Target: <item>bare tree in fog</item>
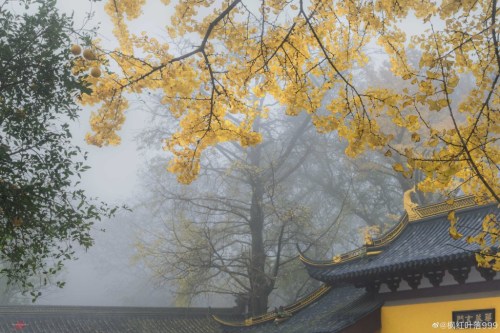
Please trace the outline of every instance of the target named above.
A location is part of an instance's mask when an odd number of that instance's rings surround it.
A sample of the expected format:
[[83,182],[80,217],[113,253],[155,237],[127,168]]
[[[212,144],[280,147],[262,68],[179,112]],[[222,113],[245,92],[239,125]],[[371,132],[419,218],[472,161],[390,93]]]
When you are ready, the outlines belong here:
[[[297,258],[296,242],[316,257],[332,256],[336,251],[350,249],[359,244],[358,227],[392,222],[391,216],[400,213],[393,200],[400,200],[404,188],[392,169],[379,160],[375,154],[364,156],[362,160],[351,160],[343,156],[344,145],[337,137],[317,135],[307,116],[289,118],[272,114],[265,122],[256,121],[255,125],[266,137],[263,144],[250,148],[244,148],[231,144],[221,145],[211,151],[199,179],[189,186],[180,185],[165,170],[165,158],[155,158],[144,175],[146,188],[150,194],[142,200],[163,222],[163,229],[146,234],[139,243],[139,255],[153,271],[157,281],[175,281],[182,305],[194,296],[206,293],[235,295],[243,306],[247,304],[250,314],[258,314],[267,310],[270,302],[291,302],[314,288]],[[142,138],[146,147],[166,135],[162,130],[172,124],[172,120],[164,117],[156,109],[154,125]],[[351,223],[345,223],[348,216]]]
[[[150,205],[156,206],[166,219],[165,232],[149,244],[143,243],[141,249],[145,258],[164,280],[177,279],[180,285],[179,293],[190,296],[208,292],[238,295],[241,302],[247,304],[250,314],[259,314],[267,310],[269,296],[276,287],[276,281],[281,275],[291,274],[288,268],[297,267],[292,264],[297,259],[296,242],[311,243],[318,232],[311,222],[312,212],[300,203],[302,194],[299,188],[290,186],[293,182],[291,178],[309,156],[311,151],[310,143],[302,139],[311,128],[308,117],[298,117],[284,120],[277,118],[264,124],[259,121],[255,124],[267,137],[266,144],[244,149],[236,145],[221,145],[214,150],[199,180],[190,186],[176,185],[168,175],[161,173],[151,180],[149,185],[152,196]],[[338,223],[338,218],[331,222]]]

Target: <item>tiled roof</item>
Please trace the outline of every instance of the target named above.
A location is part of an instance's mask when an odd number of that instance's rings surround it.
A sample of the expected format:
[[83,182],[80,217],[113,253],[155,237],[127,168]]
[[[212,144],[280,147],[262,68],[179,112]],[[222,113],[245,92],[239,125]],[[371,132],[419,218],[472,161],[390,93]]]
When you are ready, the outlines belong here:
[[[289,314],[294,314],[325,296],[331,289],[332,287],[328,285],[324,285],[308,295],[302,298],[298,301],[283,308],[283,310]],[[234,321],[230,319],[226,320],[223,318],[214,315],[214,319],[215,319],[220,323],[226,326],[248,326],[273,321],[278,317],[278,313],[274,311],[257,316],[249,318],[245,320]]]
[[[25,333],[177,333],[336,333],[346,330],[358,332],[358,323],[372,323],[371,318],[380,318],[379,310],[383,302],[380,295],[368,292],[363,288],[356,288],[357,282],[377,279],[404,272],[420,272],[452,267],[456,265],[470,264],[474,263],[474,254],[478,249],[477,244],[467,244],[464,237],[455,241],[448,235],[449,223],[445,212],[435,213],[435,209],[442,209],[441,204],[430,207],[433,211],[428,214],[423,208],[418,219],[411,221],[406,217],[384,237],[373,240],[373,244],[368,245],[345,256],[326,262],[315,261],[300,255],[311,277],[326,283],[322,288],[298,302],[284,309],[293,315],[280,323],[275,323],[276,314],[270,313],[248,321],[238,321],[232,309],[180,308],[157,308],[37,306],[0,307],[0,332],[21,331]],[[488,213],[500,217],[500,209],[495,204],[461,209],[450,205],[456,211],[458,231],[466,236],[481,230],[481,222]],[[222,325],[212,318],[213,314],[217,317]]]
[[[389,242],[381,246],[365,247],[365,252],[356,256],[352,259],[337,263],[313,261],[302,256],[303,261],[311,277],[324,282],[335,283],[347,281],[352,283],[361,278],[375,278],[383,274],[388,275],[406,270],[422,271],[426,269],[439,268],[446,268],[451,265],[474,262],[474,252],[479,249],[477,244],[467,244],[464,237],[454,241],[449,234],[450,224],[445,213],[436,216],[403,224],[403,229]],[[458,219],[457,228],[459,232],[466,236],[480,231],[482,221],[487,214],[493,214],[500,217],[500,210],[496,204],[478,206],[457,211],[456,215]]]
[[278,324],[273,321],[257,325],[253,325],[248,327],[223,327],[223,333],[337,333],[354,324],[362,318],[378,309],[382,306],[382,301],[374,294],[369,294],[365,290],[349,286],[343,286],[332,289],[324,296],[284,321]]
[[125,307],[79,307],[57,306],[10,306],[8,307],[0,307],[0,332],[45,333],[165,333],[220,333],[219,325],[212,319],[211,314],[231,314],[231,309],[186,308],[147,308]]

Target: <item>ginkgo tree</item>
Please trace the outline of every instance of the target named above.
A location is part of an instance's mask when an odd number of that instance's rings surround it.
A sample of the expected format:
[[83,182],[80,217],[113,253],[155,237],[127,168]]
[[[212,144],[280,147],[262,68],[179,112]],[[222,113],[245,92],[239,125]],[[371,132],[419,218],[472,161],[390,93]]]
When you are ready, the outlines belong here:
[[[416,171],[425,175],[417,188],[422,191],[440,191],[451,196],[459,188],[463,193],[475,195],[479,201],[500,201],[498,134],[500,130],[499,96],[500,58],[496,0],[447,0],[437,1],[383,0],[323,1],[319,0],[205,1],[185,0],[174,3],[164,0],[166,25],[164,42],[150,37],[147,32],[131,31],[129,21],[140,17],[145,0],[108,0],[105,7],[112,21],[119,47],[113,50],[103,49],[97,40],[92,47],[96,56],[94,60],[76,62],[75,74],[99,66],[102,70],[102,76],[87,78],[94,91],[81,97],[83,104],[100,105],[91,118],[92,133],[87,137],[88,142],[99,146],[119,143],[118,131],[124,123],[128,96],[153,90],[162,92],[165,109],[178,119],[178,132],[165,139],[165,147],[172,155],[169,170],[176,173],[180,182],[189,184],[199,174],[201,154],[208,148],[230,140],[245,146],[257,144],[262,136],[252,129],[256,118],[265,118],[268,111],[252,101],[252,95],[273,100],[286,107],[288,115],[308,112],[319,133],[335,131],[348,142],[345,154],[353,157],[368,149],[380,149],[388,155],[400,155],[404,162],[393,164],[393,169],[410,178]],[[366,65],[389,60],[392,74],[390,85],[373,85],[360,79]],[[495,236],[499,226],[495,216],[489,216],[483,231]],[[489,244],[472,237],[484,250],[482,259],[499,241],[493,236]],[[500,268],[493,255],[479,263]],[[458,87],[472,80],[472,88],[457,94]],[[409,21],[419,23],[408,31]],[[451,232],[456,237],[460,237],[452,225]]]

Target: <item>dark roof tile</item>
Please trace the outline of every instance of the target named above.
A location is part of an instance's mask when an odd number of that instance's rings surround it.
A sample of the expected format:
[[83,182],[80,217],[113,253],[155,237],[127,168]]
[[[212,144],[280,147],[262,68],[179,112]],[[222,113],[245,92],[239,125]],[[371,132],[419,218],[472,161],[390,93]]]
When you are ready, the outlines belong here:
[[355,323],[368,314],[378,309],[382,306],[382,301],[374,295],[368,293],[361,289],[356,288],[352,286],[343,286],[332,289],[324,296],[307,307],[301,310],[285,321],[278,324],[271,322],[256,325],[248,327],[223,327],[224,333],[335,333]]
[[[431,218],[410,222],[402,232],[391,242],[381,249],[381,253],[370,256],[365,255],[343,263],[333,264],[315,263],[309,260],[304,262],[311,277],[318,280],[329,283],[336,283],[346,281],[353,282],[353,279],[363,277],[374,277],[383,273],[392,273],[403,270],[420,270],[434,266],[444,266],[462,262],[472,262],[474,258],[474,252],[479,250],[478,244],[469,244],[465,241],[465,237],[454,241],[450,236],[449,231],[450,224],[445,214]],[[457,226],[458,231],[466,236],[481,230],[481,223],[486,215],[493,214],[500,217],[500,209],[495,205],[469,208],[456,213],[458,219]]]
[[14,332],[16,323],[23,323],[27,325],[20,331],[26,333],[142,333],[220,333],[219,325],[212,319],[211,314],[231,315],[235,313],[230,309],[186,308],[163,308],[107,307],[22,306],[14,306],[10,307],[0,307],[0,332]]

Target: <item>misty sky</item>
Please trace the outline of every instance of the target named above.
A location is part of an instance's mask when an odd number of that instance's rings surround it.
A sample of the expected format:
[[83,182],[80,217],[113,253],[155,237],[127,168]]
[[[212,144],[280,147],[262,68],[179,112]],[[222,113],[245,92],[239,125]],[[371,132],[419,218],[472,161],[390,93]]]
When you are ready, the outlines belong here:
[[[143,230],[147,230],[149,221],[138,217],[141,213],[136,211],[135,215],[124,210],[115,218],[96,225],[94,235],[95,245],[87,251],[79,250],[79,260],[66,262],[61,278],[67,283],[63,289],[52,288],[43,291],[43,296],[36,302],[40,304],[69,305],[172,306],[172,298],[168,289],[156,287],[152,281],[149,272],[139,265],[132,262],[135,235]],[[138,151],[135,138],[147,125],[147,116],[143,109],[148,105],[133,105],[126,113],[127,120],[119,133],[123,141],[119,146],[99,148],[85,144],[84,137],[90,128],[89,123],[91,108],[84,107],[79,120],[72,125],[74,143],[90,153],[87,164],[92,168],[83,175],[82,186],[89,196],[96,197],[110,204],[133,206],[135,200],[141,193],[138,171],[145,166],[146,159],[143,152]],[[117,45],[113,36],[111,23],[103,9],[104,1],[92,3],[88,0],[58,0],[58,6],[63,12],[74,15],[75,29],[81,28],[88,12],[93,11],[95,16],[83,28],[90,29],[98,25],[97,37],[102,40],[102,45],[109,50]],[[143,16],[131,23],[132,28],[141,31],[147,31],[150,36],[163,41],[170,9],[157,0],[149,0],[143,9]],[[216,306],[217,301],[208,297],[204,300]],[[161,143],[158,144],[154,152],[161,152]],[[104,233],[98,230],[106,229]]]
[[[169,291],[160,291],[153,287],[148,275],[141,267],[131,264],[130,257],[133,253],[133,239],[138,227],[144,227],[147,221],[134,221],[132,214],[124,211],[111,221],[104,221],[94,229],[95,244],[88,252],[80,251],[79,260],[65,263],[66,268],[61,276],[67,283],[63,289],[48,289],[38,302],[39,304],[82,305],[136,305],[147,306],[170,305]],[[127,120],[120,134],[122,138],[122,144],[116,147],[99,148],[87,145],[84,141],[84,136],[89,130],[90,108],[84,108],[79,121],[72,126],[74,142],[89,153],[88,165],[92,168],[83,175],[82,186],[89,196],[96,197],[111,204],[130,204],[139,193],[138,172],[145,159],[137,149],[134,138],[145,125],[145,114],[132,109],[127,112]],[[58,6],[66,13],[74,13],[76,28],[81,27],[86,12],[95,11],[94,19],[85,27],[90,28],[99,23],[100,27],[98,34],[107,48],[113,46],[110,24],[102,8],[103,2],[91,4],[89,0],[58,0]],[[145,9],[148,19],[145,29],[160,32],[162,25],[156,22],[160,17],[161,10],[165,11],[166,7],[152,1]],[[99,232],[100,228],[106,229],[105,233]]]
[[[38,304],[83,305],[113,305],[166,306],[172,305],[167,290],[157,290],[151,283],[148,272],[130,262],[130,256],[134,254],[133,243],[135,233],[142,228],[147,228],[148,221],[138,220],[136,216],[123,211],[118,217],[111,221],[105,221],[96,227],[94,235],[96,243],[87,253],[81,251],[79,261],[67,262],[62,277],[66,282],[65,288],[61,289],[45,291],[43,297],[39,300]],[[138,150],[134,138],[146,125],[146,116],[136,105],[126,112],[127,120],[119,133],[122,138],[122,144],[116,147],[99,148],[87,145],[84,141],[84,136],[89,130],[90,108],[84,108],[79,121],[72,126],[75,143],[89,152],[88,164],[93,168],[85,173],[82,184],[89,196],[97,197],[111,204],[131,204],[140,193],[138,171],[144,166],[145,158]],[[58,5],[61,10],[69,14],[74,13],[76,29],[80,28],[87,12],[94,11],[95,15],[85,28],[91,28],[99,23],[98,37],[102,40],[103,46],[109,49],[116,46],[111,31],[111,25],[103,9],[104,2],[92,3],[88,0],[58,0]],[[147,30],[150,36],[163,40],[169,9],[157,0],[149,0],[143,11],[144,15],[138,20],[132,23],[136,30]],[[100,228],[106,229],[105,233],[99,232]]]

